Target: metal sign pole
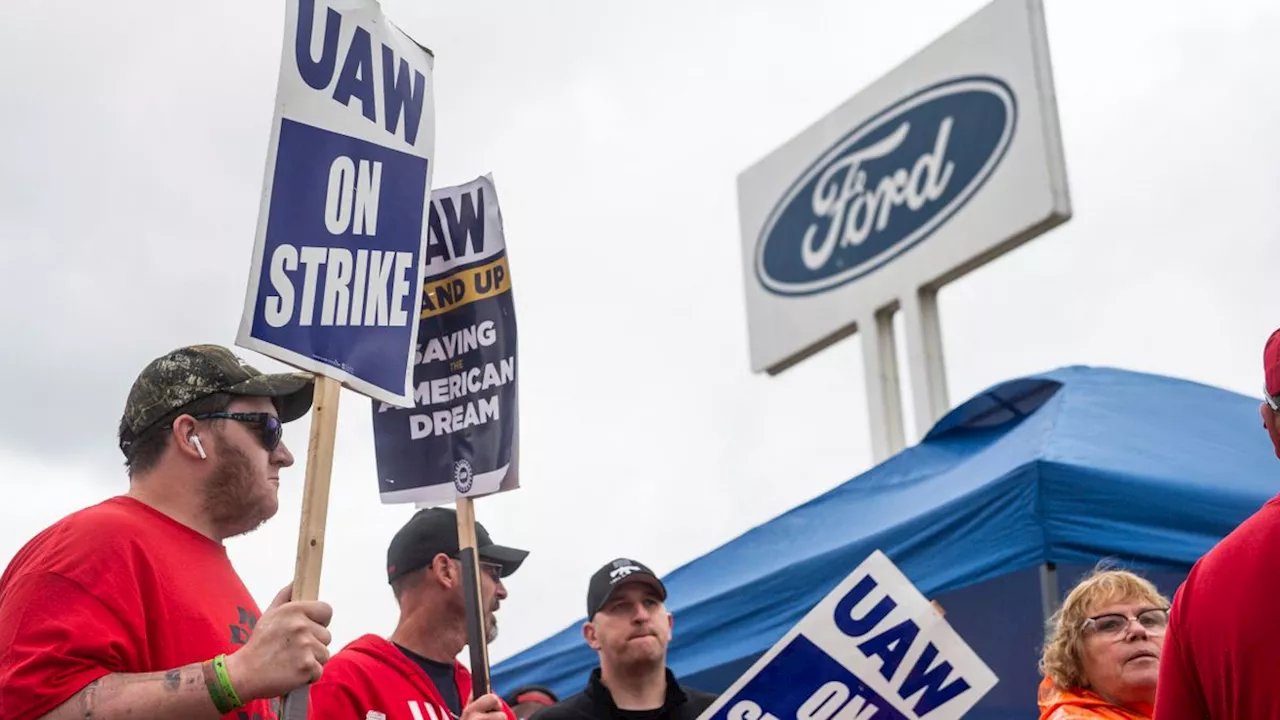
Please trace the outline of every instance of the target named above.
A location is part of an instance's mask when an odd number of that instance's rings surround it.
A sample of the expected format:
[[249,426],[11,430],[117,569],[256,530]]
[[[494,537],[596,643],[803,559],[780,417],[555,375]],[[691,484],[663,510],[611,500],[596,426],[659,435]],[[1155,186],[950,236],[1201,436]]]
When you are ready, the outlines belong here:
[[936,290],[922,288],[904,298],[903,309],[906,332],[906,343],[916,425],[918,438],[923,438],[937,421],[947,412],[949,404]]
[[867,398],[873,454],[876,463],[882,462],[905,448],[902,411],[902,401],[893,323],[893,308],[881,311],[858,323],[858,333],[861,337]]
[[936,290],[922,289],[908,295],[901,303],[881,310],[858,323],[858,333],[861,338],[874,462],[881,463],[906,447],[903,417],[903,407],[893,315],[896,310],[904,314],[909,373],[917,435],[921,439],[949,409],[948,395]]

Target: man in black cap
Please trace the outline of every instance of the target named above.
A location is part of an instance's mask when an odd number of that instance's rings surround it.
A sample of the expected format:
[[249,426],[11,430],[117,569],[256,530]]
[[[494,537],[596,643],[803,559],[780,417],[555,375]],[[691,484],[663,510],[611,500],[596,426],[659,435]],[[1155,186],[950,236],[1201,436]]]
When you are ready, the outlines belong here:
[[182,347],[152,361],[138,376],[126,400],[117,438],[129,476],[129,491],[69,515],[37,535],[21,549],[0,578],[0,717],[59,719],[276,718],[276,698],[319,677],[328,655],[330,606],[319,602],[290,602],[291,587],[286,586],[263,614],[229,561],[223,540],[251,531],[276,514],[281,471],[295,461],[282,439],[283,425],[304,415],[312,404],[313,378],[302,373],[264,375],[219,345]]
[[[331,659],[320,682],[310,688],[311,715],[321,718],[384,718],[388,720],[517,720],[509,707],[493,693],[471,700],[472,682],[470,671],[456,659],[467,643],[463,569],[459,557],[457,514],[450,508],[432,508],[418,511],[391,541],[387,555],[387,577],[400,608],[399,623],[388,639],[370,633],[354,640]],[[477,551],[481,567],[481,595],[488,643],[497,637],[496,611],[507,593],[502,581],[518,569],[529,553],[494,543],[485,527],[476,523]]]
[[585,690],[549,708],[537,712],[534,720],[694,720],[717,699],[715,695],[681,686],[673,672],[665,664],[674,621],[665,606],[667,591],[660,579],[646,566],[632,559],[618,558],[599,569],[590,580],[587,599],[587,621],[582,628],[585,640],[598,653],[600,664],[591,674]]

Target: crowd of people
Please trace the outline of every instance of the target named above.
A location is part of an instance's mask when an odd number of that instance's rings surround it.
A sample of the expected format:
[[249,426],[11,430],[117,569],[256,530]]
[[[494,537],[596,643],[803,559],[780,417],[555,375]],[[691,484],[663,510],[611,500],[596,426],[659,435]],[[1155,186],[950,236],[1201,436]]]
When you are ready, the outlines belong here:
[[[287,584],[262,611],[228,560],[224,541],[260,526],[276,514],[279,473],[295,460],[282,438],[283,426],[310,411],[314,379],[305,373],[263,374],[220,345],[181,347],[153,361],[139,374],[128,396],[117,436],[129,477],[129,491],[64,517],[26,543],[0,576],[0,718],[24,720],[277,719],[282,696],[307,686],[311,717],[365,720],[569,720],[695,720],[717,696],[684,686],[665,662],[674,627],[663,582],[648,566],[629,558],[612,559],[588,579],[583,641],[599,656],[581,691],[562,699],[546,687],[530,686],[473,697],[471,673],[457,660],[468,639],[456,515],[445,507],[420,510],[394,535],[387,552],[387,580],[400,612],[390,636],[363,635],[330,656],[332,608],[324,602],[294,600]],[[1047,627],[1040,665],[1044,677],[1037,696],[1042,720],[1081,718],[1178,720],[1280,718],[1280,687],[1271,685],[1270,548],[1280,547],[1280,498],[1268,503],[1197,562],[1171,602],[1138,573],[1104,566],[1072,588]],[[504,581],[521,566],[529,552],[495,543],[486,528],[476,526],[484,626],[490,642],[497,636],[496,608],[506,596]],[[1280,329],[1264,347],[1265,400],[1260,407],[1262,423],[1280,458]]]
[[[450,508],[421,509],[394,535],[387,552],[387,580],[400,612],[391,636],[363,635],[330,656],[332,608],[325,602],[293,600],[291,583],[262,611],[228,560],[224,540],[257,528],[277,513],[279,473],[295,461],[282,437],[284,425],[305,415],[313,403],[314,381],[307,373],[263,374],[222,346],[200,345],[178,349],[154,360],[139,374],[127,398],[117,437],[129,477],[128,492],[72,513],[26,542],[0,576],[0,718],[7,720],[215,720],[276,720],[283,696],[306,686],[310,718],[366,720],[513,720],[530,717],[694,720],[715,697],[682,686],[665,665],[673,624],[663,583],[646,565],[626,558],[613,559],[589,580],[584,638],[601,660],[582,693],[562,700],[547,688],[521,687],[503,698],[492,692],[473,697],[470,670],[457,660],[468,639],[456,515]],[[481,524],[476,527],[486,639],[497,637],[496,609],[507,593],[503,581],[519,568],[529,552],[497,544]]]

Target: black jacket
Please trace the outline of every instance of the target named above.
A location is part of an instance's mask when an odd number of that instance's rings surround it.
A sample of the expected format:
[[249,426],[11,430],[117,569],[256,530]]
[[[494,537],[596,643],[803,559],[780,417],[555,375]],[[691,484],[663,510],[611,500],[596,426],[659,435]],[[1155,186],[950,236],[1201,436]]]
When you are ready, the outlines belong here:
[[650,711],[621,710],[616,705],[609,690],[601,681],[601,670],[597,667],[592,671],[587,685],[583,691],[535,713],[529,720],[694,720],[717,699],[716,695],[681,686],[670,669],[666,670],[667,687],[665,701],[661,708]]

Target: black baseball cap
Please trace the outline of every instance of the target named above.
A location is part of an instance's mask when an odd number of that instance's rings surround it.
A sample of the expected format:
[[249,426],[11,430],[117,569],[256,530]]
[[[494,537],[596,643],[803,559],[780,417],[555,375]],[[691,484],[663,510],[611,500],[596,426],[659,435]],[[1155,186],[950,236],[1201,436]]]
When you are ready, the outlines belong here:
[[[427,566],[437,554],[443,553],[451,557],[457,557],[459,553],[459,543],[456,511],[450,508],[437,507],[419,510],[394,536],[388,548],[387,559],[388,583],[406,574]],[[501,577],[507,577],[516,571],[528,555],[528,551],[498,545],[493,542],[486,529],[476,522],[477,552],[480,560],[501,566]]]
[[616,588],[628,582],[640,582],[651,586],[664,602],[668,596],[665,586],[653,571],[640,562],[626,558],[617,558],[600,568],[590,579],[587,600],[587,618],[593,617],[609,599]]

